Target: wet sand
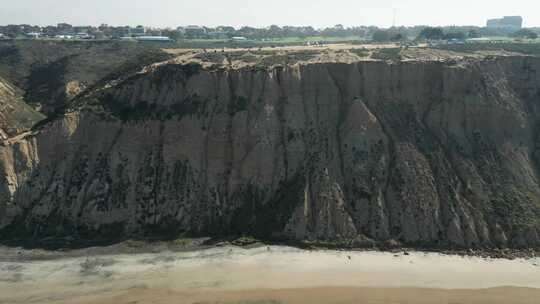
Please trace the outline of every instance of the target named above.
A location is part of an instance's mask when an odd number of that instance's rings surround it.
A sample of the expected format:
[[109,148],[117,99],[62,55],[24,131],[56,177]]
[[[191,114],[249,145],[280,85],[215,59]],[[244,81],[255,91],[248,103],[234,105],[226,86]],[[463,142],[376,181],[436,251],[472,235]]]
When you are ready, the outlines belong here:
[[540,303],[540,258],[511,260],[445,255],[434,253],[412,252],[408,255],[379,252],[309,251],[286,247],[273,246],[248,249],[233,247],[223,247],[191,252],[168,252],[147,254],[111,255],[30,261],[0,261],[0,303],[205,303],[429,303]]
[[490,304],[537,304],[540,294],[538,290],[525,288],[507,287],[482,290],[453,290],[410,288],[370,288],[321,287],[305,289],[267,289],[221,292],[211,292],[194,294],[189,292],[176,292],[168,290],[135,290],[109,297],[106,301],[102,296],[97,299],[71,303],[85,303],[89,304],[108,303],[117,303],[121,304],[134,303],[153,303],[157,304],[182,303],[231,303],[254,304],[278,304],[282,303],[299,304],[325,304],[329,303],[352,304],[379,304],[383,303],[424,304],[456,304],[461,303]]

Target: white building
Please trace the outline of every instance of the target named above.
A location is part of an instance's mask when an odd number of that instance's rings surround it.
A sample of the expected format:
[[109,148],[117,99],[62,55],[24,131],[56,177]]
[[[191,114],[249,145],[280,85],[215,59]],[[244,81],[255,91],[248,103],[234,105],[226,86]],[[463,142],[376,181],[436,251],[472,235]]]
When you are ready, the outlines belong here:
[[29,32],[31,33],[28,33],[25,35],[29,38],[33,39],[37,39],[41,37],[42,35],[42,33],[34,32]]
[[74,35],[76,39],[87,40],[94,39],[95,37],[86,33],[78,33]]
[[135,40],[139,41],[158,42],[172,42],[173,40],[168,37],[164,36],[140,36],[135,38],[137,39]]
[[55,37],[56,39],[69,40],[74,39],[74,36],[72,35],[56,35]]

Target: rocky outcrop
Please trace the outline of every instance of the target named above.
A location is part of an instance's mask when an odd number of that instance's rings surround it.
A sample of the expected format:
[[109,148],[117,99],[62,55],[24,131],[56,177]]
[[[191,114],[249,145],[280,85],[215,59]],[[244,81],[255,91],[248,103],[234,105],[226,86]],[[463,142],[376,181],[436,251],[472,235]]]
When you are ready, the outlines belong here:
[[28,130],[38,122],[44,118],[42,114],[34,110],[23,101],[21,90],[6,80],[0,77],[0,140],[4,140],[10,137]]
[[285,238],[298,240],[391,242],[448,247],[540,246],[540,200],[538,134],[540,91],[540,58],[515,56],[478,60],[385,63],[380,61],[301,63],[264,69],[246,66],[237,69],[205,67],[195,64],[163,63],[106,84],[78,98],[69,112],[25,137],[6,140],[0,148],[0,224],[2,238],[62,236],[93,238],[188,232],[207,235],[247,234],[265,238]]

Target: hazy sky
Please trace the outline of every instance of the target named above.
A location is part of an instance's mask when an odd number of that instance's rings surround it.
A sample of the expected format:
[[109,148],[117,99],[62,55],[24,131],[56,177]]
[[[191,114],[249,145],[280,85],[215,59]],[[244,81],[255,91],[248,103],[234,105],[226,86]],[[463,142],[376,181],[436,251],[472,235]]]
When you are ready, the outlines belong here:
[[240,26],[245,25],[255,26],[280,25],[311,25],[317,27],[330,26],[340,23],[347,26],[364,25],[391,26],[396,8],[396,25],[415,25],[419,24],[440,25],[484,25],[486,19],[506,15],[520,15],[524,17],[526,26],[540,26],[540,0],[447,0],[443,1],[429,0],[264,0],[135,0],[0,0],[0,24],[27,23],[45,25],[66,22],[77,25],[98,25],[102,23],[113,25],[133,25],[142,24],[150,26],[173,27],[192,24],[213,26],[220,25]]

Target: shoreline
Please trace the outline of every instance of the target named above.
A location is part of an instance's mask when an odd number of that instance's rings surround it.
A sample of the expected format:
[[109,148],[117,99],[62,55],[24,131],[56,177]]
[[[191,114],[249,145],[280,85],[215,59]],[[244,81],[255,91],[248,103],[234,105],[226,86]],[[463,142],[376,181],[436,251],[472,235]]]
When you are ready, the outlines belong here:
[[185,238],[165,240],[153,239],[141,239],[90,241],[83,240],[75,244],[53,240],[55,246],[48,246],[43,243],[37,242],[30,247],[31,241],[0,241],[0,261],[33,260],[50,260],[70,257],[99,256],[123,254],[136,254],[157,253],[165,251],[178,252],[192,252],[227,246],[235,246],[241,248],[248,249],[269,246],[284,246],[311,251],[323,251],[327,250],[340,251],[399,253],[419,252],[461,256],[511,260],[519,258],[530,259],[540,257],[540,248],[479,248],[455,249],[443,247],[403,246],[399,245],[389,246],[384,244],[361,247],[355,247],[338,244],[332,244],[321,242],[308,242],[288,241],[280,242],[264,241],[246,237],[223,239],[213,239],[209,237]]

